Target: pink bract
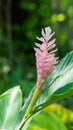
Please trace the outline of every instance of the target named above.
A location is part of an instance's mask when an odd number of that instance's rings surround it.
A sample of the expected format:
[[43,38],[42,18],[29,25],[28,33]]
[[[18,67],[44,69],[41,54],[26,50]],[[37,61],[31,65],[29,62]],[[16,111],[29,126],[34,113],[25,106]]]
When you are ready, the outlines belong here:
[[58,57],[55,57],[55,53],[57,50],[58,49],[54,49],[56,45],[55,44],[55,39],[51,40],[50,40],[54,34],[55,33],[51,33],[51,28],[49,27],[44,28],[46,29],[42,29],[42,33],[41,31],[42,37],[41,38],[37,37],[38,40],[42,42],[42,44],[36,43],[34,44],[38,47],[33,49],[35,50],[36,61],[37,73],[37,86],[39,86],[43,79],[45,80],[49,74],[50,75],[54,70],[54,66],[58,63]]

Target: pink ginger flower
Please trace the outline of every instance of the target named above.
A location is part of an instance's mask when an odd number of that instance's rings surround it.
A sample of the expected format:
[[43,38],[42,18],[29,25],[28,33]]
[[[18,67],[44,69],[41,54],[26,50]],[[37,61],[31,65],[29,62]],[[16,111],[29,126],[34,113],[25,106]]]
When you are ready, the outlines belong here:
[[43,79],[46,80],[47,76],[51,74],[54,70],[54,66],[58,63],[58,57],[55,57],[55,53],[57,50],[58,49],[54,49],[56,45],[55,44],[55,39],[51,40],[50,40],[54,34],[53,32],[51,35],[51,28],[50,27],[46,27],[44,30],[43,28],[41,33],[43,37],[39,38],[38,36],[37,39],[42,42],[42,44],[36,43],[34,44],[38,47],[33,49],[35,50],[36,61],[37,73],[37,85],[38,87],[41,83]]

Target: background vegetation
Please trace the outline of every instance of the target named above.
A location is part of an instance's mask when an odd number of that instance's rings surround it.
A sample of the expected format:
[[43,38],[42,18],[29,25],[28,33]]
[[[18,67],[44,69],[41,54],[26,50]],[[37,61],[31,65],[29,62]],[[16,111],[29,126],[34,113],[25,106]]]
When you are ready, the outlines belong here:
[[[58,50],[58,54],[57,55],[61,58],[65,56],[69,51],[73,50],[73,0],[25,0],[1,0],[0,3],[0,29],[0,94],[9,88],[13,87],[20,84],[23,92],[23,97],[24,101],[25,99],[36,82],[36,74],[35,61],[35,57],[33,48],[36,41],[36,36],[41,36],[40,32],[42,27],[51,26],[52,30],[56,32],[55,33],[56,42]],[[73,97],[70,97],[66,99],[59,102],[67,108],[73,110]]]

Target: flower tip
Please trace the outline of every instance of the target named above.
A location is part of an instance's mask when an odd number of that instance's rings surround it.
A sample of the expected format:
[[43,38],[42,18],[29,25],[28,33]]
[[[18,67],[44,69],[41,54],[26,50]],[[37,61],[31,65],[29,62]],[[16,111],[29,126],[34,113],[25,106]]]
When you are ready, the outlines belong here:
[[51,33],[51,29],[49,25],[48,27],[45,28],[45,32],[50,34]]

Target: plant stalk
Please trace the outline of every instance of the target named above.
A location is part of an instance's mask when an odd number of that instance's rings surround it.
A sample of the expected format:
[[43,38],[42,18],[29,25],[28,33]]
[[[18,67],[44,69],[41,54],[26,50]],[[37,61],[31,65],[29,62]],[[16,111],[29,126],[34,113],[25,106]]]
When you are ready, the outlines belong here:
[[21,123],[18,130],[22,130],[22,128],[24,125],[27,119],[30,117],[31,113],[32,110],[36,102],[40,96],[42,91],[41,90],[43,85],[45,81],[46,80],[42,80],[41,84],[35,88],[35,90],[30,103],[25,114]]

